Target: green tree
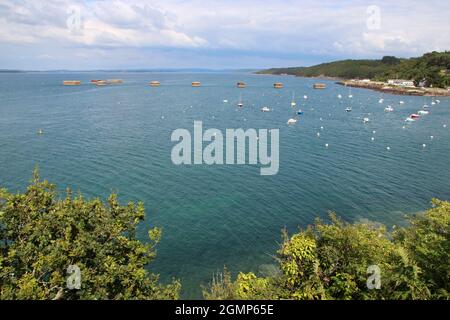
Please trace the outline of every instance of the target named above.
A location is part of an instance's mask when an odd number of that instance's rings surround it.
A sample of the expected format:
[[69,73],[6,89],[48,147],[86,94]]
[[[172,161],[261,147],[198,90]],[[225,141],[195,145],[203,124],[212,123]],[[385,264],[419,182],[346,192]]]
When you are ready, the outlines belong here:
[[[176,280],[167,285],[160,284],[158,276],[147,271],[146,267],[156,256],[155,246],[160,240],[161,230],[156,228],[149,231],[149,241],[145,244],[136,239],[136,227],[145,217],[143,204],[130,203],[121,207],[115,194],[110,196],[106,204],[99,199],[87,200],[80,194],[74,197],[69,190],[64,199],[58,199],[55,186],[46,181],[41,181],[36,170],[31,184],[25,193],[11,194],[4,190],[0,190],[0,299],[177,299],[181,285]],[[81,280],[79,289],[67,286],[69,266],[75,266],[80,270]]]
[[[398,229],[389,233],[384,225],[369,222],[348,224],[331,214],[331,223],[327,224],[318,219],[314,225],[289,237],[284,231],[284,240],[276,258],[280,271],[278,275],[259,278],[252,273],[238,275],[237,280],[233,282],[229,273],[223,282],[216,283],[203,291],[206,299],[222,299],[224,291],[228,299],[415,299],[449,299],[450,267],[449,243],[450,225],[450,203],[433,199],[433,207],[424,214],[413,216],[408,227]],[[380,272],[381,287],[377,288],[368,288],[368,267],[376,267]]]

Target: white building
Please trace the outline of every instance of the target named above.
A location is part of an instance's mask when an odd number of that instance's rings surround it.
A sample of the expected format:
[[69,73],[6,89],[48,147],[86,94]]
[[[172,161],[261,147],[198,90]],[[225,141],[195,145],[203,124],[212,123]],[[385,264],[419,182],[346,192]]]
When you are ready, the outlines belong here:
[[389,86],[390,85],[406,87],[415,87],[414,81],[412,80],[395,79],[391,79],[389,80],[388,81]]

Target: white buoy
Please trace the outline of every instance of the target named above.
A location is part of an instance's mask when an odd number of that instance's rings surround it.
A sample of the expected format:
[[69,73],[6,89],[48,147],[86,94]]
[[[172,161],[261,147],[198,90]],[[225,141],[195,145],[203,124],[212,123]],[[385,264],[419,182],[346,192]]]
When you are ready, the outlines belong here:
[[323,120],[321,116],[320,119],[321,122]]
[[322,126],[319,128],[322,130],[325,128]]
[[406,129],[406,126],[402,126],[402,129]]
[[162,116],[161,115],[161,119],[164,119],[166,117]]
[[372,133],[375,134],[376,132],[376,130],[373,130]]
[[317,137],[320,137],[320,132],[318,132],[316,133]]
[[304,99],[308,99],[308,96],[306,95],[303,96]]
[[445,124],[442,126],[445,128],[448,126]]
[[325,147],[328,148],[329,146],[328,142],[327,144],[326,142]]
[[388,151],[392,149],[388,146],[386,149],[387,149]]
[[431,134],[430,139],[434,139],[434,136],[432,135]]
[[339,99],[343,98],[342,97],[341,93],[340,95],[339,93],[337,97],[339,98],[337,99]]
[[426,144],[422,144],[422,147],[425,148],[426,146]]
[[373,137],[372,136],[371,141],[374,141],[376,139]]

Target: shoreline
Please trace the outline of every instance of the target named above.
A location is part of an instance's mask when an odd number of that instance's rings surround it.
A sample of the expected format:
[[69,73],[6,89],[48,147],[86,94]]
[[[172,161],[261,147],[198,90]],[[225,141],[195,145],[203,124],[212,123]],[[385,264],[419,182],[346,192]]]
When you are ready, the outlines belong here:
[[335,83],[344,86],[351,87],[367,89],[385,93],[400,95],[424,96],[450,97],[450,91],[446,89],[438,88],[407,87],[393,86],[382,82],[354,80],[342,80]]
[[335,81],[336,84],[344,86],[366,89],[375,91],[397,95],[424,96],[450,97],[450,90],[439,88],[406,87],[395,86],[389,85],[385,82],[371,81],[354,80],[337,77],[321,76],[300,76],[292,74],[284,74],[262,73],[255,73],[258,75],[283,76],[289,76],[310,79],[326,80]]

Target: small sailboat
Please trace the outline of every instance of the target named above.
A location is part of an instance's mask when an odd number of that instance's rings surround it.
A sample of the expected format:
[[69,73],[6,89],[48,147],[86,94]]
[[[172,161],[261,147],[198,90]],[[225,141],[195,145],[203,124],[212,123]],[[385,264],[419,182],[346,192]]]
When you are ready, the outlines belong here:
[[350,107],[348,107],[344,110],[347,112],[351,112],[352,110],[352,108]]
[[297,123],[297,119],[291,118],[289,120],[288,118],[287,125],[292,125]]
[[270,108],[266,106],[265,105],[262,109],[261,107],[261,111],[264,112],[270,112]]
[[384,101],[384,99],[382,98],[381,99],[380,97],[379,102],[381,105]]
[[242,106],[243,108],[242,95],[241,93],[238,104],[237,106],[241,108]]
[[364,116],[363,121],[365,124],[370,122],[370,119],[367,117],[365,117]]
[[42,135],[44,133],[42,129],[39,129],[38,132],[39,135]]
[[394,110],[394,108],[393,107],[389,105],[390,106],[388,106],[385,108],[384,109],[385,112],[393,112]]
[[425,104],[424,106],[423,104],[423,109],[428,109],[429,107],[429,106]]
[[292,93],[291,107],[296,107],[295,96],[295,92]]

